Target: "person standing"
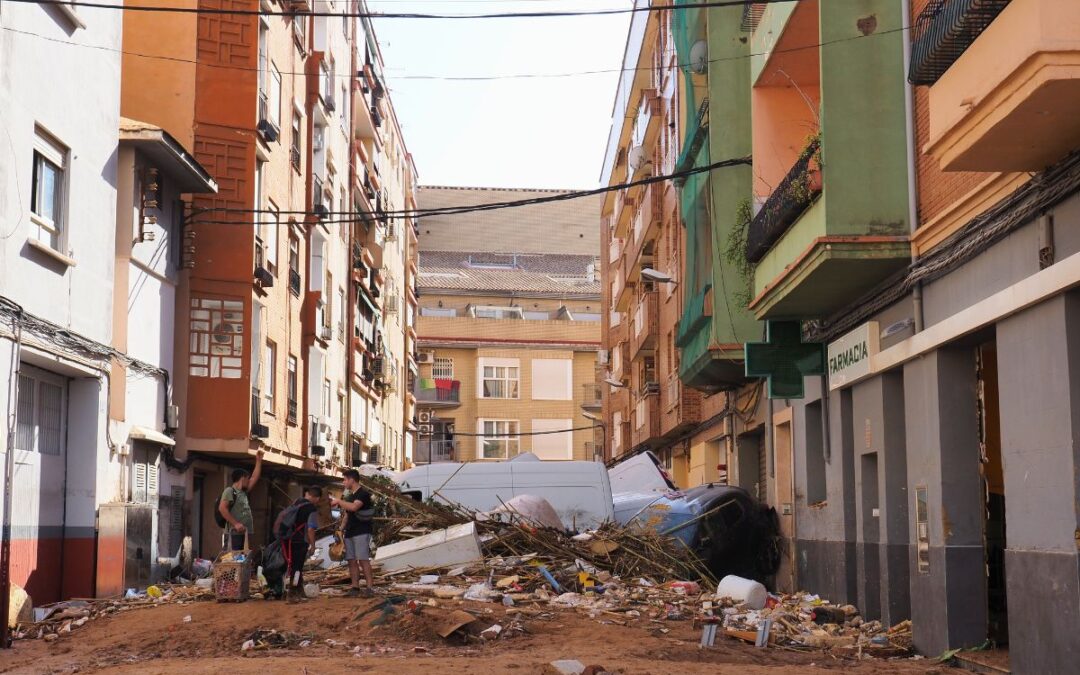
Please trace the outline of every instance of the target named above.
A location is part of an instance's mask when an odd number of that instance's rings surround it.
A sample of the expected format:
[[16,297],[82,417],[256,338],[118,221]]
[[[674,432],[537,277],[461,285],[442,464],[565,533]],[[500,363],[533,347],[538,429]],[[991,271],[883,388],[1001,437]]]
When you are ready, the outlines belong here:
[[[340,499],[331,498],[331,506],[342,509],[346,515],[346,522],[344,536],[346,553],[352,585],[347,593],[348,597],[372,597],[374,585],[370,556],[374,511],[371,494],[363,489],[359,483],[360,475],[356,469],[349,469],[344,472],[344,484],[348,492]],[[359,580],[362,569],[367,586],[361,589]]]
[[303,568],[310,550],[314,549],[317,524],[318,506],[323,494],[321,487],[310,486],[304,489],[304,495],[279,514],[274,524],[275,535],[281,540],[282,549],[286,562],[284,581],[287,601],[292,603],[306,596],[303,587]]
[[225,488],[219,500],[218,511],[223,520],[228,535],[225,542],[225,550],[235,551],[244,549],[246,533],[249,539],[252,535],[253,521],[248,495],[257,483],[261,475],[262,460],[264,452],[260,449],[256,454],[256,463],[250,475],[246,469],[238,468],[233,470],[231,476],[231,485]]

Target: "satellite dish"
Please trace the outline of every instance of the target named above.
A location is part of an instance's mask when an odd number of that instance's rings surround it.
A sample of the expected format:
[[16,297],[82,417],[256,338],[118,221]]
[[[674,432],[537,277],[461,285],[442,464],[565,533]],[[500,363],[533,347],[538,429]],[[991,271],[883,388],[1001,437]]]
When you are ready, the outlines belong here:
[[707,42],[703,40],[699,40],[692,45],[689,57],[689,64],[692,71],[698,74],[703,74],[707,71],[708,63],[708,49]]
[[636,172],[650,162],[643,146],[638,145],[632,148],[628,155],[628,163],[632,171]]

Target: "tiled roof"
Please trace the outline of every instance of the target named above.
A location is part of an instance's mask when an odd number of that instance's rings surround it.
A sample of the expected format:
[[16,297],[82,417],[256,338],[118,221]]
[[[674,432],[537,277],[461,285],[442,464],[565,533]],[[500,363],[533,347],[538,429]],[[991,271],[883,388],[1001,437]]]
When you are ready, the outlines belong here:
[[494,254],[486,252],[452,251],[433,251],[421,250],[419,256],[419,270],[418,285],[420,290],[429,289],[557,294],[566,295],[599,295],[601,286],[597,275],[592,282],[588,280],[589,268],[595,260],[593,255],[544,254],[521,253],[517,254]]
[[[479,251],[558,254],[599,256],[602,194],[561,201],[464,214],[423,216],[418,221],[420,251]],[[418,207],[422,209],[453,207],[547,197],[568,192],[562,190],[513,189],[423,186],[417,192]]]

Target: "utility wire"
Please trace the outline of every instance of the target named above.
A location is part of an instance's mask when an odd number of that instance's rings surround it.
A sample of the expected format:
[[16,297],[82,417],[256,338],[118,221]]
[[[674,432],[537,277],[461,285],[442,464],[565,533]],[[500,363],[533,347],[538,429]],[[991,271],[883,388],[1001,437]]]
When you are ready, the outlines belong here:
[[97,9],[114,9],[127,11],[208,15],[275,16],[288,16],[303,15],[319,17],[344,17],[382,19],[441,19],[445,20],[472,19],[541,18],[588,16],[601,16],[740,6],[751,4],[770,4],[784,2],[799,2],[803,0],[716,0],[673,5],[651,5],[590,10],[551,10],[524,12],[507,12],[452,14],[405,12],[369,12],[291,11],[227,9],[203,7],[184,7],[153,5],[146,6],[91,2],[79,0],[7,0],[7,2],[41,4],[56,4]]
[[[375,217],[420,217],[438,215],[452,215],[515,208],[582,198],[680,178],[724,168],[752,164],[752,157],[727,159],[671,174],[650,176],[639,180],[582,191],[573,191],[533,198],[440,208],[391,211],[379,211],[372,214],[361,214],[349,212],[326,212],[326,215],[349,215],[347,219],[321,219],[322,223],[352,223],[361,220],[372,220],[364,215]],[[234,213],[317,216],[313,211],[272,211],[265,209],[253,209],[229,207],[213,207],[194,211],[188,218],[196,218],[205,213]],[[193,224],[258,225],[291,225],[287,222],[247,222],[212,220],[194,220]]]
[[[430,74],[398,75],[383,70],[383,76],[389,80],[448,81],[478,82],[523,79],[549,79],[633,72],[654,71],[652,66],[643,67],[600,69],[551,73],[516,73],[493,75],[434,75]],[[171,56],[150,54],[103,46],[77,43],[3,25],[0,29],[17,34],[34,37],[59,44],[108,52],[139,58],[152,59],[234,71],[259,72],[259,67],[222,64]],[[704,63],[711,64],[781,54],[794,53],[864,38],[887,35],[910,30],[911,26],[905,26],[821,42],[782,49],[709,59]],[[335,73],[333,78],[351,80],[358,77],[351,73]],[[295,71],[281,71],[281,75],[306,77],[308,73]],[[696,64],[676,63],[669,67],[684,69]],[[27,0],[4,0],[10,2]]]

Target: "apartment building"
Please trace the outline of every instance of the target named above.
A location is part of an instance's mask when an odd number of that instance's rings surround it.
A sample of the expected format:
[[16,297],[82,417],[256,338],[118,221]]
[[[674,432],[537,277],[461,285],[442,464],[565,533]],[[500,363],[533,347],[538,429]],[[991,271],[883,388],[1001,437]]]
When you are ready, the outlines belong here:
[[[733,391],[747,381],[741,368],[742,341],[755,336],[756,322],[749,312],[712,289],[738,288],[738,272],[715,262],[726,242],[713,236],[714,230],[727,231],[726,209],[734,210],[740,186],[749,187],[749,169],[727,168],[722,175],[696,174],[683,181],[666,181],[609,192],[602,206],[603,334],[611,372],[604,379],[604,414],[613,457],[650,450],[660,457],[679,486],[686,487],[729,480],[729,454],[735,452],[730,432],[735,406],[755,408],[755,385],[738,398]],[[691,9],[669,12],[641,12],[632,18],[623,66],[627,74],[619,81],[602,178],[606,184],[617,185],[706,166],[711,160],[748,154],[748,137],[736,133],[710,134],[708,125],[710,82],[721,83],[746,63],[723,56],[707,67],[691,67],[690,48],[696,44],[738,52],[742,43],[727,44],[719,32],[707,33],[704,11]],[[730,133],[749,127],[736,116],[730,120]],[[757,490],[759,474],[746,477],[752,492]],[[735,106],[726,91],[717,106]],[[748,428],[759,429],[762,423],[750,421]]]
[[[1074,471],[1076,451],[1071,410],[1077,384],[1069,364],[1076,360],[1076,241],[1069,233],[1078,213],[1076,90],[1076,11],[1070,4],[1036,0],[832,3],[808,1],[673,13],[676,25],[705,24],[710,118],[724,120],[723,130],[709,130],[712,159],[753,155],[744,185],[726,168],[722,187],[713,180],[710,244],[731,242],[735,257],[714,249],[710,266],[738,273],[705,293],[726,292],[727,302],[713,305],[711,322],[743,306],[766,327],[744,341],[747,370],[767,383],[755,416],[764,426],[749,434],[736,414],[728,480],[760,472],[764,498],[776,507],[788,545],[776,586],[812,589],[826,597],[856,603],[863,615],[890,624],[911,617],[916,647],[926,654],[991,642],[1008,646],[1008,659],[1016,672],[1066,672],[1075,658],[1069,637],[1079,626]],[[696,322],[690,306],[678,327],[685,333]],[[690,302],[698,283],[687,281],[683,297]],[[751,399],[746,384],[734,394]],[[683,365],[692,340],[683,343]]]
[[[404,210],[415,174],[382,80],[382,61],[369,20],[333,15],[358,6],[343,2],[264,3],[260,14],[178,15],[131,12],[125,18],[125,86],[121,110],[130,117],[156,123],[177,138],[189,140],[195,156],[219,183],[216,195],[194,195],[184,231],[185,270],[179,280],[176,349],[187,361],[174,383],[179,410],[177,453],[190,467],[189,525],[199,552],[217,550],[220,534],[211,517],[232,466],[250,466],[256,450],[265,452],[264,476],[252,496],[257,544],[265,541],[271,516],[308,482],[356,462],[385,461],[381,448],[402,454],[406,414],[405,399],[390,378],[406,362],[403,320],[386,309],[384,290],[404,288],[408,238],[399,236],[387,212]],[[145,59],[134,53],[160,53],[167,59]],[[371,308],[364,324],[359,307]],[[174,103],[162,110],[163,96]],[[370,366],[388,362],[386,371]],[[377,301],[364,304],[365,293]]]
[[[417,441],[412,462],[505,460],[529,451],[546,460],[590,460],[604,458],[604,437],[597,422],[600,405],[597,365],[601,328],[601,302],[597,260],[599,242],[592,214],[599,210],[598,198],[593,197],[486,212],[421,217],[418,224],[421,245],[418,271],[419,315],[416,320],[418,372],[410,387],[417,404]],[[454,207],[555,196],[559,191],[479,188],[423,187],[417,193],[421,209]]]
[[[176,422],[172,394],[175,365],[173,345],[176,287],[182,263],[183,194],[213,193],[218,186],[185,146],[159,127],[120,116],[121,21],[118,13],[90,15],[66,6],[25,5],[6,10],[1,18],[0,49],[6,57],[35,66],[9,70],[0,88],[0,114],[12,140],[10,157],[0,164],[6,234],[0,241],[0,349],[4,362],[0,403],[7,412],[15,447],[4,449],[5,470],[10,469],[12,493],[4,495],[12,522],[12,556],[6,571],[39,605],[69,597],[122,592],[125,584],[150,583],[158,556],[175,553],[182,537],[185,481],[172,452]],[[143,555],[132,577],[124,579],[125,549],[115,537],[115,508],[138,523]],[[71,79],[70,87],[43,89],[37,83]]]

